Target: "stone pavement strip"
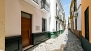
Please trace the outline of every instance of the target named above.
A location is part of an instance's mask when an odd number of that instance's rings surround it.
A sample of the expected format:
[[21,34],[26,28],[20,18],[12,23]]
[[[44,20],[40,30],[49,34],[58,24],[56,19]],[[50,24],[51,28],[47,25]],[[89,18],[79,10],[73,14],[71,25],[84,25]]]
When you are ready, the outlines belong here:
[[53,39],[50,39],[40,44],[29,49],[26,51],[83,51],[82,46],[81,48],[81,44],[78,38],[71,32],[67,29],[66,29],[63,34],[60,34],[57,38]]

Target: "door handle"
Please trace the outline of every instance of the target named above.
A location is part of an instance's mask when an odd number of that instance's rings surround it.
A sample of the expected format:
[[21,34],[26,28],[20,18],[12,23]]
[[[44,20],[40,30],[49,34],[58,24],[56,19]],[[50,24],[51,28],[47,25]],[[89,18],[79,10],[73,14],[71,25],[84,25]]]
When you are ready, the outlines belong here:
[[28,31],[29,33],[29,39],[30,37],[30,30]]

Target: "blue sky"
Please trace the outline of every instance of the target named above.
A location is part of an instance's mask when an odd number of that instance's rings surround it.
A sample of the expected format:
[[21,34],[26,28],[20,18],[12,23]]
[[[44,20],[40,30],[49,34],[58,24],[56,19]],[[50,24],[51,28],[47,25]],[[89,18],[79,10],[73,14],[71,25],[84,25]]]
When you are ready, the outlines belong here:
[[68,17],[70,13],[70,8],[71,0],[61,0],[61,4],[62,3],[65,14],[65,17],[68,24]]

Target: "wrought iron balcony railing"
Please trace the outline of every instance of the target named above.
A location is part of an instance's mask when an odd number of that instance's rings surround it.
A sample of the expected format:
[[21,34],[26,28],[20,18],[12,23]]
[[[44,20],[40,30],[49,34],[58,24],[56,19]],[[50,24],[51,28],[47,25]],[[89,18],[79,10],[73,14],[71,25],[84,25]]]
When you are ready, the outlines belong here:
[[41,9],[44,9],[48,11],[49,12],[50,11],[50,7],[48,2],[45,0],[41,0]]
[[39,0],[32,0],[35,2],[38,4],[39,4],[38,1]]

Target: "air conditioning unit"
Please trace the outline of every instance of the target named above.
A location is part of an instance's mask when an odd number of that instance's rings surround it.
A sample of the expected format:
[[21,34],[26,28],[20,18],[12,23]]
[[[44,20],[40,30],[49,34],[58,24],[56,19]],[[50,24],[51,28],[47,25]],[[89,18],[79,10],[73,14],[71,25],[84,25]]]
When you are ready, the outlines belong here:
[[75,13],[75,17],[78,17],[78,13]]

